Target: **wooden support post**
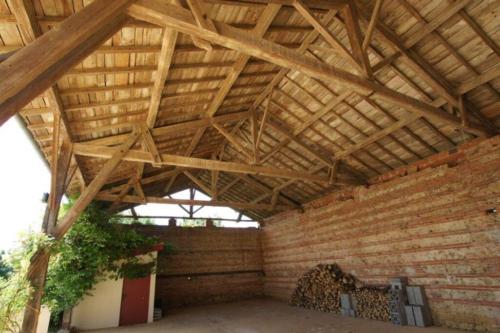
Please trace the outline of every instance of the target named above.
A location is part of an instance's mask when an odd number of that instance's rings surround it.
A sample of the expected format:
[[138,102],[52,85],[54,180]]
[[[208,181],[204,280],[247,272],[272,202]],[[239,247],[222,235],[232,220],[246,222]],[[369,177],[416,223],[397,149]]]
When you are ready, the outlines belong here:
[[135,221],[138,221],[138,216],[136,212],[134,207],[132,207],[131,210],[132,215]]
[[[72,155],[72,145],[68,140],[64,140],[60,149],[56,149],[53,159],[53,170],[57,171],[52,173],[51,186],[51,191],[42,224],[42,232],[52,235],[56,221],[62,197],[64,193],[68,171]],[[32,256],[27,278],[33,289],[28,300],[24,313],[21,333],[35,333],[37,328],[38,320],[48,266],[50,254],[47,249],[42,249]],[[59,144],[54,144],[57,148]]]
[[273,208],[275,208],[278,202],[279,197],[280,193],[280,191],[278,190],[274,190],[273,193],[271,200],[271,204]]
[[[161,167],[161,156],[159,152],[154,139],[150,131],[147,127],[143,129],[143,141],[145,146],[150,153],[153,161],[153,166],[159,168],[157,167]],[[142,177],[142,173],[139,178],[140,180]]]
[[219,171],[215,170],[214,169],[211,173],[211,190],[212,200],[218,201],[218,195],[217,184],[219,177]]
[[337,179],[338,170],[340,161],[339,160],[335,160],[329,171],[330,173],[330,184],[332,185],[336,183]]
[[[29,297],[28,302],[25,308],[21,330],[21,333],[35,333],[37,329],[39,314],[41,307],[41,300],[43,296],[43,291],[45,284],[46,275],[48,270],[48,265],[50,257],[49,251],[45,249],[40,251],[33,257],[31,261],[27,278],[30,284],[33,289]],[[47,206],[45,214],[47,219],[48,219],[49,208]]]
[[469,125],[469,121],[467,111],[467,107],[466,109],[464,101],[464,97],[465,96],[461,95],[459,97],[459,102],[458,106],[460,114],[462,125],[463,128],[467,128]]
[[191,188],[189,189],[190,195],[190,199],[191,201],[189,211],[189,217],[192,218],[193,218],[193,205],[192,201],[194,200],[195,194],[195,189]]

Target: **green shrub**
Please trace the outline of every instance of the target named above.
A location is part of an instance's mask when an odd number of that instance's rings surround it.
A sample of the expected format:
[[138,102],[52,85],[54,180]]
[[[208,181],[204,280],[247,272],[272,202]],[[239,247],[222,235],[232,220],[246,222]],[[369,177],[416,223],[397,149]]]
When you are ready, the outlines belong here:
[[[18,332],[15,320],[17,315],[22,312],[27,300],[31,289],[26,277],[30,259],[38,249],[50,249],[51,255],[43,299],[43,303],[48,305],[53,313],[57,313],[73,307],[86,295],[90,294],[92,289],[97,282],[110,278],[134,278],[147,276],[152,273],[156,264],[153,259],[148,264],[140,263],[136,256],[137,250],[144,250],[156,244],[157,239],[144,236],[129,228],[124,227],[121,223],[119,215],[111,215],[96,202],[88,206],[65,236],[57,242],[42,234],[31,233],[24,237],[20,248],[9,254],[7,264],[12,270],[8,277],[0,278],[0,332],[7,331]],[[61,210],[67,212],[72,202]]]

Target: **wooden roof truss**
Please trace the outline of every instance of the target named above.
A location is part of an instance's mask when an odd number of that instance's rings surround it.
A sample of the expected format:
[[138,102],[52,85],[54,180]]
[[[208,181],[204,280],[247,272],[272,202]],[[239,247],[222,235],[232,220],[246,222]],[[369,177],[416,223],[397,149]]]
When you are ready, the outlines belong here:
[[[51,5],[39,0],[0,0],[0,125],[18,112],[49,162],[53,176],[51,206],[55,212],[62,191],[82,193],[74,209],[57,224],[53,213],[51,225],[54,235],[61,237],[92,198],[109,202],[113,211],[148,202],[184,205],[228,206],[259,220],[277,211],[300,208],[302,203],[349,184],[367,184],[370,178],[472,139],[498,134],[500,54],[497,42],[500,32],[489,12],[495,5],[473,0],[435,1],[427,5],[409,0],[364,1],[252,0],[231,1],[221,0],[97,0],[84,7],[75,0],[71,9],[58,0]],[[193,187],[212,197],[211,202],[170,198],[172,192]]]

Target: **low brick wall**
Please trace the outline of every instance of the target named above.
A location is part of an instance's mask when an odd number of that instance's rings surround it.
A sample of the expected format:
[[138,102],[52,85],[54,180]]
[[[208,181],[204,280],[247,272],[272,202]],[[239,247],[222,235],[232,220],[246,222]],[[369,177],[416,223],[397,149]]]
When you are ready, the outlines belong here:
[[499,332],[500,328],[500,216],[488,213],[488,209],[495,208],[500,209],[500,136],[467,144],[455,151],[438,154],[410,166],[396,170],[374,179],[369,187],[359,187],[325,197],[307,204],[304,213],[289,212],[274,216],[266,221],[262,233],[265,279],[264,294],[288,301],[300,276],[318,263],[338,263],[345,272],[349,272],[370,284],[387,284],[391,277],[408,275],[410,283],[425,286],[435,323],[443,326]]
[[263,285],[262,258],[260,239],[260,229],[239,229],[208,227],[197,227],[193,228],[158,226],[140,226],[140,231],[146,234],[159,237],[161,241],[173,245],[174,253],[170,254],[160,253],[158,263],[156,298],[162,299],[162,305],[165,309],[179,306],[192,305],[238,300],[262,296]]

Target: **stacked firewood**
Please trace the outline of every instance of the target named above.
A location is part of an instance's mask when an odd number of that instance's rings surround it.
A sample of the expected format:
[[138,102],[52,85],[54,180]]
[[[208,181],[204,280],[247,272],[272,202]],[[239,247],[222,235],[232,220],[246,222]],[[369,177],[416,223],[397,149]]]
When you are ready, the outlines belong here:
[[341,305],[340,298],[340,293],[349,293],[353,296],[356,307],[356,315],[360,317],[388,321],[389,319],[388,299],[385,291],[380,289],[363,287],[363,284],[350,274],[344,274],[337,264],[320,264],[307,272],[300,278],[291,299],[291,304],[297,306],[320,311],[339,313]]
[[374,288],[360,288],[352,292],[353,297],[355,301],[356,315],[363,318],[370,319],[385,321],[389,321],[390,319],[389,313],[388,298],[387,290],[383,290]]

